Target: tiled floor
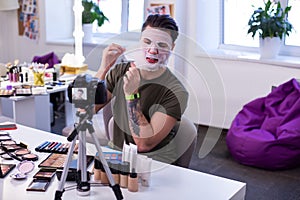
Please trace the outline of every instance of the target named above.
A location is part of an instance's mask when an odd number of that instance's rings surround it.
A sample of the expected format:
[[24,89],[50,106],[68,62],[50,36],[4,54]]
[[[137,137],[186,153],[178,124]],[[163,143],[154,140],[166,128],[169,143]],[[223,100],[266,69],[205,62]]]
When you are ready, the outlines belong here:
[[[189,168],[199,171],[235,180],[247,183],[246,190],[246,200],[300,200],[300,167],[295,169],[278,171],[270,171],[242,165],[233,160],[227,148],[225,139],[227,131],[223,131],[216,145],[210,153],[205,157],[201,159],[198,156],[198,152],[204,137],[207,131],[207,127],[199,127],[198,132],[198,138],[197,145]],[[221,131],[217,129],[214,131]]]

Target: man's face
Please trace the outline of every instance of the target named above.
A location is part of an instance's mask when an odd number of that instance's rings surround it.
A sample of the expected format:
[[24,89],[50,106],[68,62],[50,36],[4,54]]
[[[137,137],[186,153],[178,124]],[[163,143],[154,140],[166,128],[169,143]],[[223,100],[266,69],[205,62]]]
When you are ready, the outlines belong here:
[[147,27],[142,33],[140,42],[142,49],[144,58],[144,65],[146,66],[140,67],[149,71],[154,71],[158,69],[160,67],[165,67],[167,64],[170,53],[173,47],[173,42],[171,37],[169,33],[166,32],[155,28]]

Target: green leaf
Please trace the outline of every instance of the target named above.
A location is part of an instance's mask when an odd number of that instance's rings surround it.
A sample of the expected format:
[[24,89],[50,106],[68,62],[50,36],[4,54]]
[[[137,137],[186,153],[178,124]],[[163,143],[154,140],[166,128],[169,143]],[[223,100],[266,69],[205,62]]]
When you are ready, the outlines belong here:
[[82,0],[82,4],[84,8],[84,10],[82,13],[82,23],[84,24],[89,23],[93,23],[96,19],[97,21],[98,26],[102,26],[103,25],[105,21],[109,21],[108,19],[100,9],[99,6],[91,1],[86,0]]
[[262,38],[269,37],[278,37],[283,38],[283,36],[288,35],[292,31],[293,27],[288,21],[286,18],[288,13],[291,9],[291,6],[287,6],[283,11],[283,9],[280,2],[276,2],[269,0],[265,3],[265,5],[264,9],[260,7],[259,8],[254,10],[248,22],[249,29],[248,30],[248,34],[253,34],[251,35],[253,38],[256,34],[258,32]]

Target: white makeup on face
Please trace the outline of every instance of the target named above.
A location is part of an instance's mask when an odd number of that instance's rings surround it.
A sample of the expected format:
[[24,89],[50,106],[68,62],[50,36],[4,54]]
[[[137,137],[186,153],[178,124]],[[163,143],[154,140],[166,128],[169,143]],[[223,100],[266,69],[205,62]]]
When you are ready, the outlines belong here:
[[154,28],[146,28],[142,33],[140,43],[142,50],[141,48],[142,53],[141,58],[137,59],[135,59],[137,67],[148,71],[155,71],[162,67],[166,67],[167,66],[168,58],[169,58],[173,43],[170,34],[164,31]]
[[158,67],[162,67],[166,65],[170,54],[170,51],[172,47],[172,39],[168,32],[153,28],[148,28],[142,32],[141,41],[141,47],[143,48],[145,59],[151,66],[148,66],[153,70],[154,68],[154,70],[158,68]]

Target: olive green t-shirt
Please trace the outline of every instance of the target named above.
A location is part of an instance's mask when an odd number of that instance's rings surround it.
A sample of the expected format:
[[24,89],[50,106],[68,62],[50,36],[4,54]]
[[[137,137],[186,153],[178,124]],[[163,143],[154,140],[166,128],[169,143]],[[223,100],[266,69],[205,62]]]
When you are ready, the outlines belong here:
[[[140,103],[141,109],[148,122],[155,112],[161,112],[173,117],[179,121],[187,106],[188,93],[181,83],[168,68],[167,68],[161,76],[151,80],[146,80],[141,77],[141,82],[138,91],[140,94]],[[114,128],[113,141],[114,147],[121,150],[125,141],[127,144],[131,143],[135,144],[130,132],[128,120],[127,107],[123,89],[123,77],[124,75],[130,67],[130,63],[120,63],[110,70],[106,77],[106,85],[108,90],[112,93],[115,98],[113,105]],[[176,130],[172,130],[168,136],[148,153],[145,154],[157,160],[173,163],[176,156],[174,153],[176,146],[168,145],[171,139],[172,140],[176,133]]]

